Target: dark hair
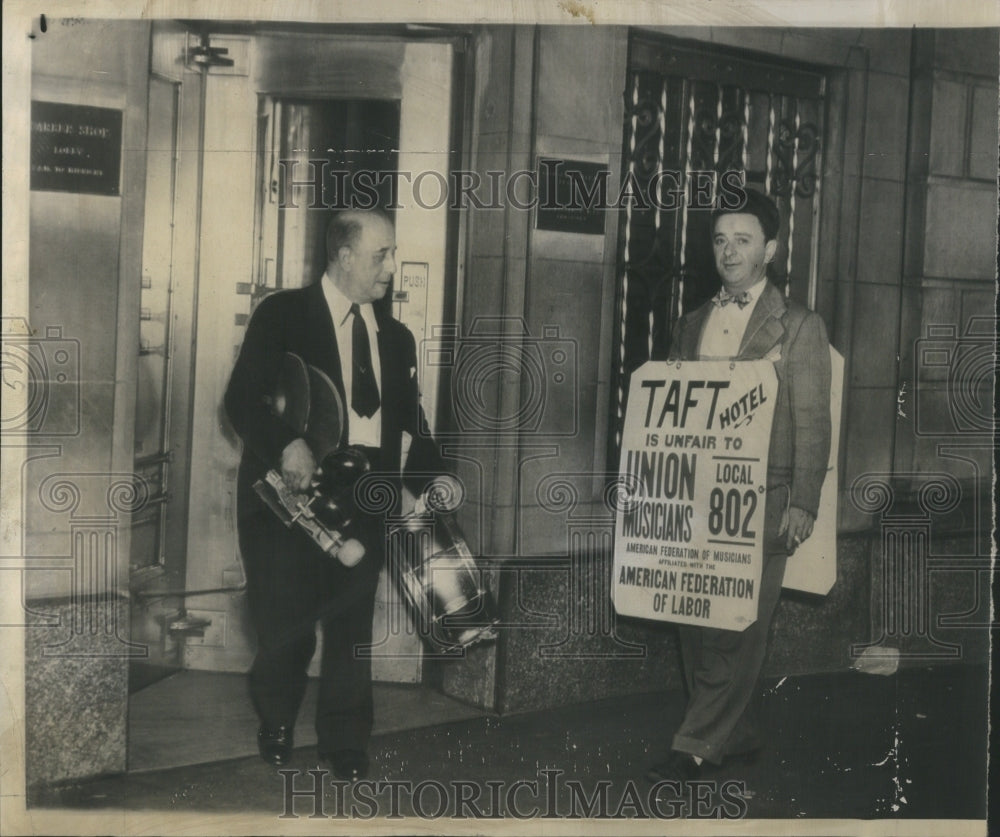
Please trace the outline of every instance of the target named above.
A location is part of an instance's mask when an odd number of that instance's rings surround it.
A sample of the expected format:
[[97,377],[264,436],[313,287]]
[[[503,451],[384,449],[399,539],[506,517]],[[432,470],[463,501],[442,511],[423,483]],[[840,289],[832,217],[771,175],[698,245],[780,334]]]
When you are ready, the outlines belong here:
[[745,188],[746,200],[741,206],[734,208],[720,202],[716,209],[711,214],[711,228],[714,233],[716,220],[722,215],[731,214],[750,214],[757,218],[762,228],[766,241],[777,239],[780,226],[780,215],[777,207],[771,198],[751,188]]

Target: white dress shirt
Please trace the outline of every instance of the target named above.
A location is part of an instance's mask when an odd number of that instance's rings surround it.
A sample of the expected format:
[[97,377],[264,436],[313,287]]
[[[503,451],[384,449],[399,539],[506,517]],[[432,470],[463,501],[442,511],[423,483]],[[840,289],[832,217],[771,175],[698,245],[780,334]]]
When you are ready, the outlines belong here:
[[[372,416],[367,418],[360,415],[351,408],[353,345],[353,317],[350,311],[352,303],[333,282],[325,272],[321,284],[334,326],[346,399],[345,405],[348,415],[348,444],[379,448],[381,440],[381,406]],[[381,400],[381,367],[377,336],[378,328],[372,304],[366,303],[358,306],[367,329],[373,368],[376,372],[375,377]]]
[[763,278],[746,291],[750,298],[750,302],[741,308],[736,302],[732,301],[723,306],[713,303],[702,333],[699,351],[700,359],[706,360],[729,359],[735,358],[739,353],[740,346],[749,320],[765,286]]

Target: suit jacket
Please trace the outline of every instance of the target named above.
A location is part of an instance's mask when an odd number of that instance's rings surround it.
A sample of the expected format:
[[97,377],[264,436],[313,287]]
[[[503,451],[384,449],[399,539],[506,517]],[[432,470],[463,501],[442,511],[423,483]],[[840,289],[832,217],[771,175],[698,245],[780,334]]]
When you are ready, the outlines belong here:
[[[830,445],[830,390],[831,372],[828,341],[822,317],[786,297],[767,281],[750,318],[736,360],[749,360],[780,355],[775,362],[778,390],[770,440],[768,464],[768,487],[788,486],[790,503],[816,517],[822,485],[828,464]],[[671,341],[670,358],[683,360],[698,360],[702,333],[713,305],[710,301],[679,319]]]
[[[320,282],[303,288],[279,292],[264,298],[252,316],[225,395],[225,407],[231,423],[244,442],[237,487],[239,517],[265,509],[251,486],[271,468],[279,468],[283,449],[297,436],[271,409],[267,400],[274,394],[285,352],[293,352],[328,375],[347,405],[334,327]],[[390,316],[377,316],[379,328],[377,337],[381,364],[381,469],[396,479],[400,474],[402,432],[407,431],[413,438],[407,462],[407,486],[419,494],[427,480],[420,476],[439,473],[444,469],[435,444],[430,437],[419,402],[415,340],[407,328]],[[347,438],[346,421],[343,439]]]

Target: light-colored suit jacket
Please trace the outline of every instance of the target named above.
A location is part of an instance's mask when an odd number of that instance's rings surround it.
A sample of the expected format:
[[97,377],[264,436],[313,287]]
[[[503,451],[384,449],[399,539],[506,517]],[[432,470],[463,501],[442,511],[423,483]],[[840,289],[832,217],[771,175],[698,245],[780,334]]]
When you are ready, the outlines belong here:
[[[789,492],[789,504],[816,516],[830,449],[830,391],[831,371],[828,339],[823,321],[820,316],[794,301],[788,300],[769,281],[765,286],[750,318],[736,360],[773,359],[778,380],[778,393],[772,425],[768,463],[768,489],[787,485]],[[674,328],[669,359],[697,360],[703,331],[713,304],[708,302],[681,318]]]

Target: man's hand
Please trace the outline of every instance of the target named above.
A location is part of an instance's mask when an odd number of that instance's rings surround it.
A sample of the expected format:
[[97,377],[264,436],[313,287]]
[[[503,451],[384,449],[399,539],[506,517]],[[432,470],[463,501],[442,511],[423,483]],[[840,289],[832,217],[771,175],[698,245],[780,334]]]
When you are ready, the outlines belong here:
[[814,518],[810,513],[791,505],[782,515],[778,533],[779,537],[786,534],[786,547],[789,553],[794,553],[795,549],[810,536],[813,530]]
[[288,487],[295,491],[304,491],[309,488],[312,476],[316,472],[317,465],[311,450],[306,442],[302,439],[296,439],[287,445],[282,452],[281,467],[282,477]]

